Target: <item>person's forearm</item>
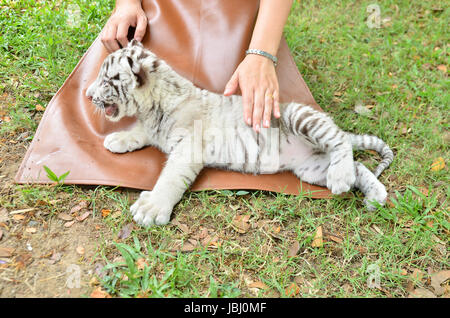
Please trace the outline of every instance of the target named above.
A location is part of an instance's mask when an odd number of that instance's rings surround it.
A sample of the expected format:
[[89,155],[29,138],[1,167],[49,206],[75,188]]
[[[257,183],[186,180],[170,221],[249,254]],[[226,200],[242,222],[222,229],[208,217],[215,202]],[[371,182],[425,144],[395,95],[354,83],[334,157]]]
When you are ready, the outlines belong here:
[[116,0],[115,6],[118,7],[123,5],[136,4],[140,5],[141,4],[141,0]]
[[283,30],[285,24],[292,6],[293,0],[261,0],[256,23],[254,29],[249,48],[262,50],[274,55],[277,53],[279,46]]

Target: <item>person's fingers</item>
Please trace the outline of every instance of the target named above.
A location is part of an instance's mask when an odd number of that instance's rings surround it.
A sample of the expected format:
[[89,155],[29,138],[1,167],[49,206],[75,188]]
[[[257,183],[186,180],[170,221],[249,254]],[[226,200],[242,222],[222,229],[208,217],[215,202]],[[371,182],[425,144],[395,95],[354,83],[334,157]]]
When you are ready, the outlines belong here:
[[270,123],[272,108],[273,110],[274,100],[274,96],[271,89],[270,91],[270,89],[266,91],[265,98],[265,103],[263,113],[263,127],[268,128],[270,127]]
[[278,90],[275,90],[273,94],[273,113],[276,118],[280,118],[281,115],[280,110],[279,98],[279,94]]
[[264,93],[260,90],[256,91],[255,91],[254,97],[253,112],[253,119],[252,117],[253,124],[253,128],[256,132],[260,132],[262,115],[263,115],[264,105],[264,98],[265,100]]
[[253,89],[243,89],[241,86],[243,104],[244,118],[246,124],[250,126],[252,124],[253,106],[254,97],[254,93]]
[[102,30],[101,35],[101,41],[104,46],[108,52],[111,52],[108,41],[107,36],[107,30],[109,29],[109,25],[106,25],[104,29]]
[[146,32],[147,26],[147,18],[144,13],[143,15],[138,15],[136,30],[135,29],[134,39],[135,39],[140,42],[141,42]]
[[119,24],[117,28],[117,32],[116,37],[118,41],[122,47],[126,47],[128,44],[128,40],[127,36],[128,34],[129,24],[125,22],[123,22]]
[[228,83],[226,84],[224,92],[224,95],[227,96],[231,95],[236,92],[237,89],[239,85],[239,78],[237,70],[232,76]]
[[117,41],[116,40],[116,35],[117,27],[115,24],[111,24],[106,27],[102,36],[102,41],[104,45],[109,52],[113,52],[119,49],[119,46]]

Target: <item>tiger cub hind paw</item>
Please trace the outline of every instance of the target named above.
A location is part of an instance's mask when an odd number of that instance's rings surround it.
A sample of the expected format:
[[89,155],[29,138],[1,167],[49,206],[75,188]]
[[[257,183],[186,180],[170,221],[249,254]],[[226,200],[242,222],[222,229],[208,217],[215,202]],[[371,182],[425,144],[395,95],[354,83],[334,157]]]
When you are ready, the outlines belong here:
[[372,190],[368,193],[367,193],[365,198],[363,202],[368,210],[372,212],[373,211],[377,210],[378,206],[382,206],[386,203],[387,197],[387,192],[384,186],[382,185]]

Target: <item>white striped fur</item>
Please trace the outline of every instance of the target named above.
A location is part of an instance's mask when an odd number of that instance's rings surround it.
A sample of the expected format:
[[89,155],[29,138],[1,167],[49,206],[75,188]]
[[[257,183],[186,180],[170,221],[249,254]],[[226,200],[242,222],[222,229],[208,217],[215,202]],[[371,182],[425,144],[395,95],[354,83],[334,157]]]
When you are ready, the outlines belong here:
[[[130,208],[136,222],[145,226],[168,224],[174,206],[181,198],[186,189],[192,184],[203,167],[214,167],[250,173],[269,173],[287,170],[293,171],[303,181],[328,187],[333,193],[338,194],[348,191],[353,187],[360,189],[365,194],[365,202],[369,209],[374,209],[373,201],[384,204],[387,196],[385,188],[376,178],[393,161],[393,153],[383,141],[373,136],[350,134],[339,129],[328,115],[305,105],[290,103],[281,105],[281,119],[272,118],[271,129],[263,129],[259,135],[244,123],[241,97],[236,95],[228,97],[197,88],[191,82],[177,74],[165,62],[133,40],[127,47],[113,53],[106,58],[95,82],[91,84],[86,93],[98,108],[104,110],[107,118],[115,122],[126,116],[136,116],[138,120],[131,130],[112,133],[105,138],[104,145],[108,150],[117,153],[132,151],[149,145],[157,147],[168,155],[168,159],[153,191],[143,191],[138,199]],[[353,149],[374,149],[384,157],[373,175],[362,163],[353,162]],[[303,151],[295,152],[300,147]],[[305,154],[299,157],[297,153]]]

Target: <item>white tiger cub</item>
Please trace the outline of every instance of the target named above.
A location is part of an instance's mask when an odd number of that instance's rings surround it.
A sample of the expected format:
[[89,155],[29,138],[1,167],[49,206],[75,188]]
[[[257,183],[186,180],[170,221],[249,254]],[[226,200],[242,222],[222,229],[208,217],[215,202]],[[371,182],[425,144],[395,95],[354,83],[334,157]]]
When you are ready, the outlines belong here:
[[[374,136],[350,134],[339,129],[328,115],[305,105],[290,103],[280,105],[281,119],[272,119],[271,128],[277,135],[257,134],[244,123],[241,96],[235,95],[228,97],[197,88],[191,82],[177,74],[171,67],[133,39],[128,46],[109,55],[103,63],[97,78],[85,93],[110,121],[118,121],[125,116],[135,116],[138,120],[131,130],[112,133],[105,138],[104,146],[113,153],[125,153],[150,145],[158,148],[169,156],[153,191],[143,191],[138,200],[130,207],[136,223],[146,226],[168,224],[173,209],[185,191],[193,182],[203,167],[214,167],[254,174],[290,170],[303,181],[327,187],[336,195],[348,191],[353,187],[360,189],[365,194],[365,203],[370,210],[374,209],[373,200],[384,205],[387,195],[385,188],[376,178],[393,161],[393,153],[382,140]],[[377,150],[383,159],[373,174],[363,164],[353,161],[353,148]],[[307,144],[311,152],[306,157],[298,158],[289,155],[289,149],[299,143]],[[264,168],[263,153],[275,143],[278,148],[269,157],[270,168]],[[205,131],[224,132],[220,138],[208,136]]]

